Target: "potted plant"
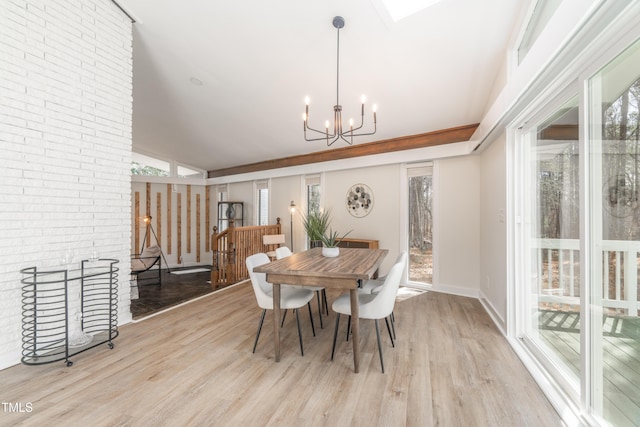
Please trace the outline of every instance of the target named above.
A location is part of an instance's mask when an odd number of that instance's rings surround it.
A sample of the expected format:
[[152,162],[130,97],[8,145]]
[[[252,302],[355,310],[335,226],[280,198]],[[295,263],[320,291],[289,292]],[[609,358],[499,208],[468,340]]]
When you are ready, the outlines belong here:
[[327,234],[323,234],[321,239],[323,244],[322,255],[326,257],[335,257],[339,255],[339,249],[338,245],[341,239],[345,238],[351,231],[350,231],[339,237],[337,231],[330,230],[328,236]]
[[310,247],[313,248],[322,246],[322,239],[331,221],[329,209],[324,211],[313,211],[306,215],[303,214],[302,219],[305,230],[310,241]]

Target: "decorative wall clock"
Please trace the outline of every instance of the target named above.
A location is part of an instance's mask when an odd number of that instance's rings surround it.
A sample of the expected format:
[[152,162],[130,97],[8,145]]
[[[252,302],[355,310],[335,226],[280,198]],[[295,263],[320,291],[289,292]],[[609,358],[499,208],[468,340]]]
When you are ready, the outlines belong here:
[[372,190],[366,184],[355,184],[347,191],[346,198],[346,207],[350,214],[355,217],[363,217],[369,214],[373,207],[374,200]]

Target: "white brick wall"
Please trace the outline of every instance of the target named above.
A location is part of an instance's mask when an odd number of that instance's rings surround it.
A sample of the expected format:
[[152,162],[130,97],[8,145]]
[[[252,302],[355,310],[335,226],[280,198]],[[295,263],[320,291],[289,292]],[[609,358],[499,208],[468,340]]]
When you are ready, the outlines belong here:
[[98,248],[101,257],[120,259],[118,320],[121,324],[131,321],[128,280],[131,225],[131,186],[130,181],[132,110],[132,42],[131,21],[109,0],[1,0],[0,5],[0,326],[0,369],[21,362],[21,328],[20,269],[32,266],[40,268],[59,266],[63,252],[70,248],[75,254],[74,266],[89,254],[93,246]]

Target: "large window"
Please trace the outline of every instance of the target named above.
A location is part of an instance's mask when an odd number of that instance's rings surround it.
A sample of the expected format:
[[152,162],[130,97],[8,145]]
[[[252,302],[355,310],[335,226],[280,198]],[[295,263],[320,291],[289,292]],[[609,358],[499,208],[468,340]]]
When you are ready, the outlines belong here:
[[[321,199],[321,189],[322,175],[309,175],[304,177],[304,190],[305,194],[304,209],[306,209],[305,214],[318,213],[322,210]],[[311,243],[309,242],[308,238],[305,238],[305,247],[309,247]]]
[[268,181],[262,181],[256,183],[256,195],[257,201],[256,205],[257,209],[257,225],[263,226],[269,224],[269,190]]
[[546,26],[560,4],[562,0],[537,0],[535,6],[530,17],[523,36],[517,51],[518,55],[518,62],[520,65]]
[[309,176],[305,177],[306,199],[306,213],[318,213],[321,207],[320,200],[321,193],[320,192],[321,185],[320,184],[320,176]]
[[526,291],[522,294],[523,332],[525,342],[538,349],[564,377],[568,377],[574,392],[577,393],[581,365],[580,352],[581,341],[580,326],[580,257],[579,150],[578,131],[579,127],[578,98],[574,97],[554,110],[551,114],[523,130],[521,146],[527,170],[523,177],[523,205],[524,227],[521,242],[524,246],[523,281]]
[[201,178],[206,177],[206,175],[203,171],[197,170],[193,168],[187,167],[180,165],[176,165],[176,173],[179,178]]
[[180,164],[174,161],[169,161],[135,152],[132,152],[132,156],[131,171],[132,175],[154,176],[163,177],[192,178],[206,178],[206,172],[193,167]]
[[132,175],[157,176],[166,177],[170,176],[170,162],[133,152],[132,155],[132,160],[131,171]]
[[614,425],[640,425],[640,303],[638,299],[640,259],[640,139],[639,135],[640,91],[640,41],[628,49],[589,80],[589,179],[587,183],[590,195],[589,250],[590,271],[588,315],[591,345],[589,357],[591,368],[591,411]]
[[519,255],[516,260],[517,335],[560,387],[573,399],[576,406],[583,407],[592,422],[604,425],[627,426],[640,425],[640,92],[640,42],[636,42],[607,65],[575,86],[574,94],[562,102],[550,101],[546,110],[527,118],[514,147],[515,158],[519,161],[515,171],[519,201],[515,210],[516,250]]
[[432,166],[431,164],[419,167],[407,168],[408,184],[408,250],[409,254],[408,273],[408,281],[428,284],[432,284],[433,279],[433,185]]
[[229,200],[228,195],[228,186],[227,184],[223,184],[221,185],[217,185],[216,187],[217,201],[220,202],[228,201]]

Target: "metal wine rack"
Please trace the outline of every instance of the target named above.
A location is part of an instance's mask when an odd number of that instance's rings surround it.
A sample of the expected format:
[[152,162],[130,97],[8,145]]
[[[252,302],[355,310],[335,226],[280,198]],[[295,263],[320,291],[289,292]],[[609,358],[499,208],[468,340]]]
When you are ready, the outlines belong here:
[[29,365],[36,365],[65,360],[68,367],[73,364],[69,357],[105,343],[112,349],[114,347],[112,340],[118,336],[117,317],[118,283],[118,261],[112,259],[82,260],[79,269],[40,270],[36,267],[22,268],[22,363]]

